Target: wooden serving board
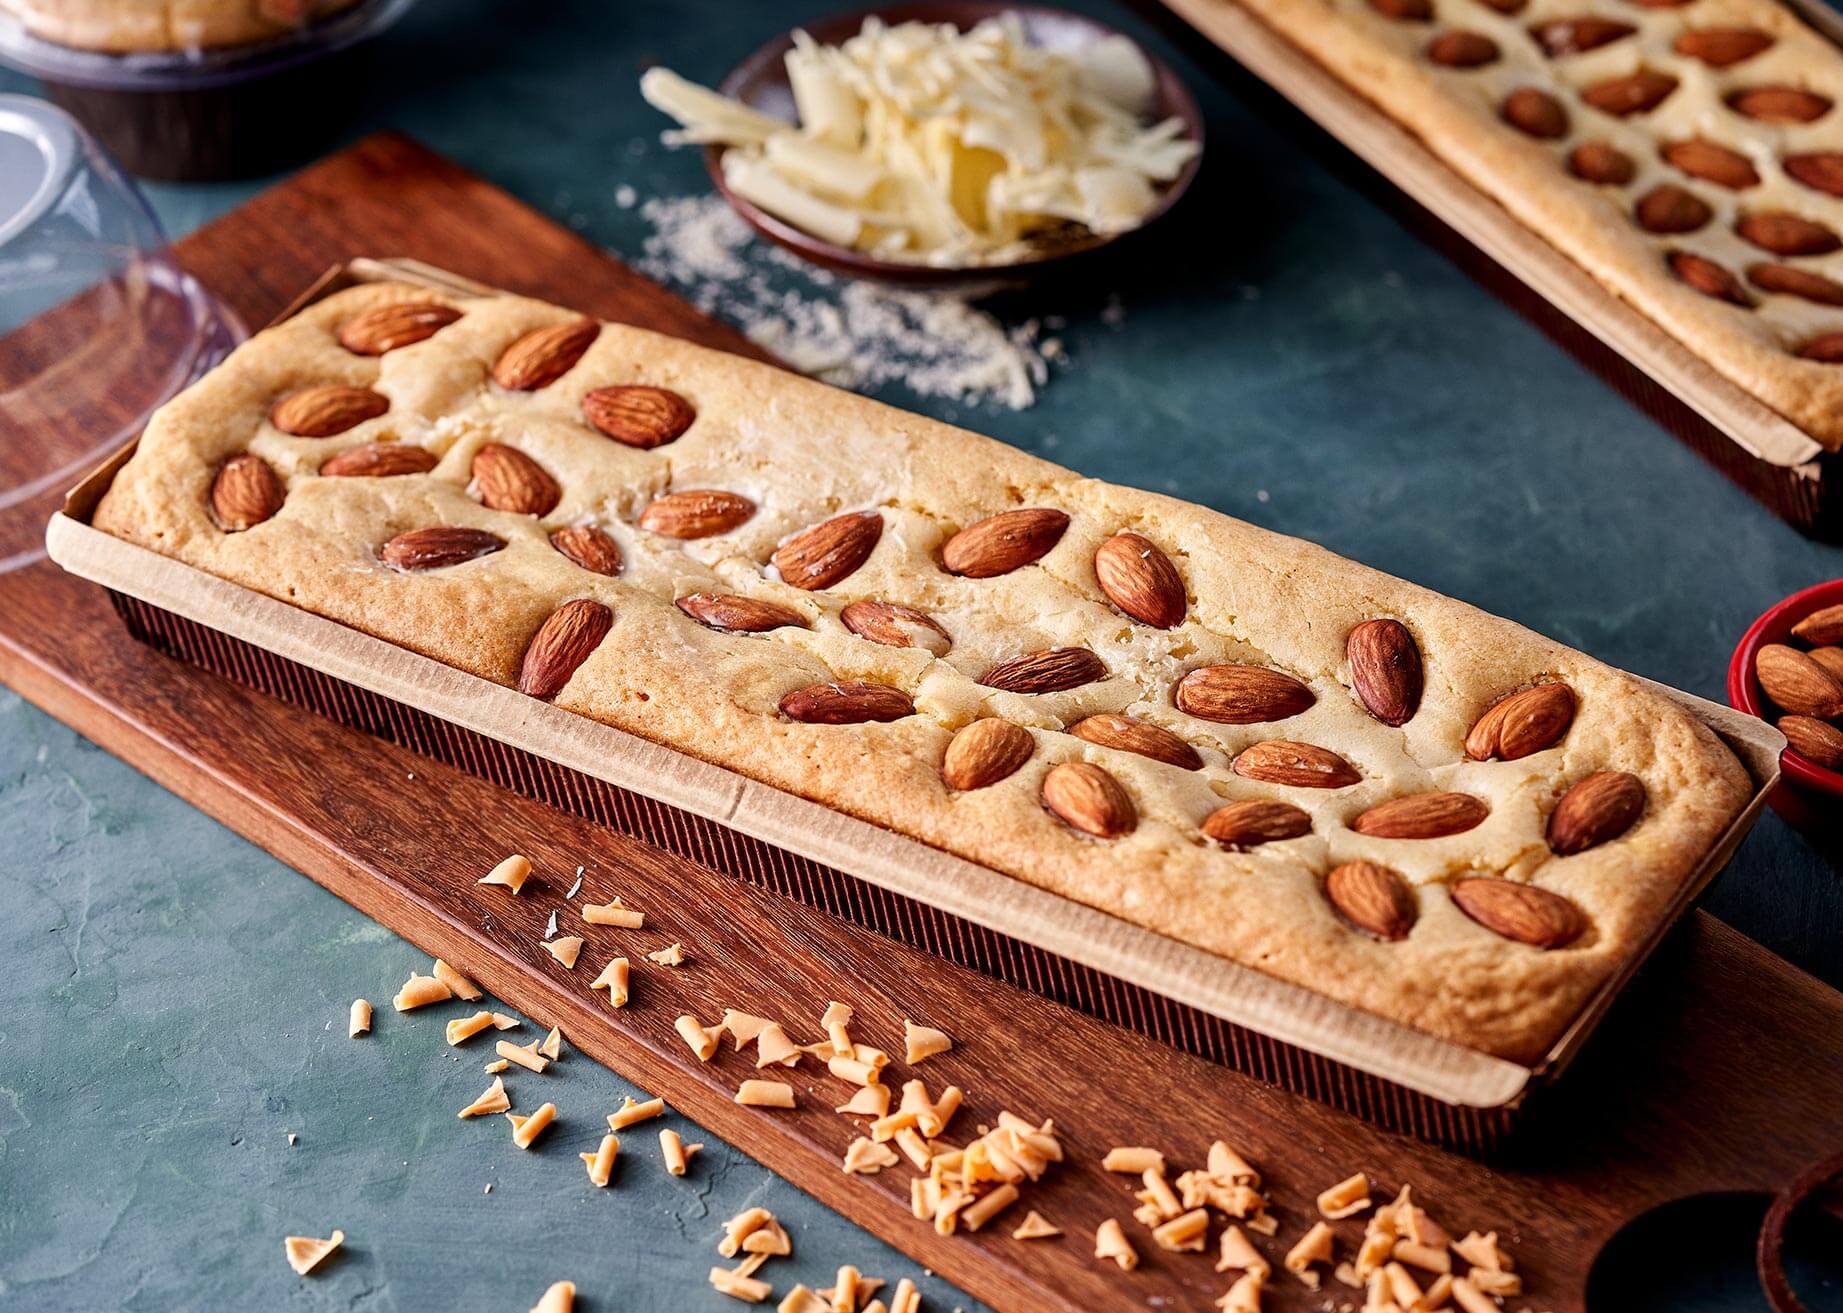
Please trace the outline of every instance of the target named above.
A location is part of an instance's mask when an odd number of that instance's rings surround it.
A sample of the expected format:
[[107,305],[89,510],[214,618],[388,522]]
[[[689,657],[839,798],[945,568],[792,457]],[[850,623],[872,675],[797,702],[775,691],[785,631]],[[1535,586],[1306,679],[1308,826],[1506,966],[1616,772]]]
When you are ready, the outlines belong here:
[[[1205,1256],[1161,1254],[1131,1219],[1133,1179],[1103,1174],[1097,1160],[1113,1144],[1157,1145],[1178,1165],[1199,1164],[1212,1138],[1225,1138],[1264,1168],[1282,1227],[1273,1258],[1310,1223],[1315,1193],[1360,1167],[1388,1191],[1408,1181],[1448,1225],[1510,1235],[1535,1308],[1580,1309],[1594,1255],[1628,1219],[1671,1199],[1708,1191],[1774,1191],[1843,1140],[1843,997],[1702,913],[1692,914],[1639,978],[1510,1161],[1489,1167],[1401,1137],[1005,985],[162,656],[128,638],[100,591],[43,562],[0,577],[0,680],[421,947],[460,965],[511,1005],[562,1026],[572,1042],[1004,1313],[1087,1313],[1132,1302],[1204,1311],[1227,1284]],[[179,244],[181,260],[251,323],[263,323],[329,265],[360,254],[407,256],[582,309],[756,355],[746,342],[499,191],[398,136],[371,138],[252,201]],[[961,1044],[917,1073],[968,1090],[955,1138],[1004,1109],[1057,1120],[1070,1157],[1026,1197],[1069,1234],[1057,1242],[1011,1241],[1011,1215],[977,1235],[942,1238],[909,1214],[906,1169],[847,1178],[839,1158],[858,1127],[831,1112],[849,1089],[812,1069],[791,1073],[802,1106],[788,1113],[739,1108],[730,1095],[753,1068],[727,1050],[700,1066],[672,1030],[681,1011],[714,1021],[725,1005],[807,1023],[834,997],[858,1008],[860,1038],[897,1047],[905,1014],[945,1027]],[[619,894],[648,912],[648,931],[592,933],[583,971],[566,972],[539,946],[545,921],[580,863],[588,866],[584,898]],[[694,964],[645,974],[631,1006],[616,1014],[586,984],[616,944],[636,955],[679,938]],[[513,849],[530,855],[546,882],[517,900],[474,885],[480,873]],[[1131,1276],[1092,1259],[1093,1227],[1118,1215],[1145,1259]],[[1267,1299],[1269,1310],[1319,1309],[1325,1299],[1282,1274]],[[1336,1224],[1347,1254],[1361,1231],[1356,1220]]]

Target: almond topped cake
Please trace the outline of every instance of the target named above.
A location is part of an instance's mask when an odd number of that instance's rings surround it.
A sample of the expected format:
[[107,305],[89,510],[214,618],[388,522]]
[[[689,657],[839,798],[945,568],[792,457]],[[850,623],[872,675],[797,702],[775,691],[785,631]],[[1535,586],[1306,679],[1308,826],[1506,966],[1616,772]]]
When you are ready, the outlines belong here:
[[1469,606],[1192,504],[1094,481],[990,440],[740,358],[516,297],[459,299],[386,283],[341,291],[261,334],[156,416],[94,516],[100,529],[501,684],[866,819],[1212,953],[1464,1045],[1534,1061],[1647,934],[1744,803],[1750,785],[1738,762],[1693,716],[1623,673]]
[[11,12],[36,36],[64,45],[96,51],[128,53],[193,50],[250,44],[293,32],[314,21],[350,7],[358,0],[0,0],[0,11]]
[[1417,136],[1448,165],[1727,377],[1833,450],[1843,449],[1843,64],[1843,52],[1774,0],[1233,0],[1255,13]]

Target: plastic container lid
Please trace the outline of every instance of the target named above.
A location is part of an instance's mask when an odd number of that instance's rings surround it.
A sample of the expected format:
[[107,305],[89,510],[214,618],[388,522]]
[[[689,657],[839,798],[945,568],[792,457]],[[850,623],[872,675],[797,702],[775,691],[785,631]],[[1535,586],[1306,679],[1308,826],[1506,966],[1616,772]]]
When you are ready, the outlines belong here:
[[42,100],[0,94],[0,571],[11,570],[42,555],[44,524],[66,487],[140,431],[153,411],[218,362],[244,334],[239,322],[175,262],[157,220],[136,188],[67,114]]
[[0,62],[43,80],[74,86],[121,91],[193,91],[275,74],[332,53],[378,33],[402,17],[415,0],[362,0],[348,9],[292,32],[261,42],[193,50],[114,53],[85,50],[50,42],[29,32],[18,17],[0,8]]

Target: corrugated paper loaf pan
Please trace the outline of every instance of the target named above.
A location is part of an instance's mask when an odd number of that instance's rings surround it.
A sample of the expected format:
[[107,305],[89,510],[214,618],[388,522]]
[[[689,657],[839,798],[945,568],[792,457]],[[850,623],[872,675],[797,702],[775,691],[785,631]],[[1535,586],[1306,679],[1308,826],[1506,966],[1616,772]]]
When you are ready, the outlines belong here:
[[[1394,1129],[1468,1150],[1489,1151],[1514,1127],[1533,1093],[1565,1070],[1616,995],[1667,929],[1725,866],[1777,780],[1781,737],[1759,720],[1668,689],[1741,757],[1757,787],[1748,805],[1690,879],[1654,936],[1599,993],[1541,1063],[1528,1067],[1452,1044],[1327,999],[807,800],[518,693],[97,531],[88,520],[130,450],[124,450],[78,485],[48,529],[49,552],[65,569],[106,586],[133,636],[170,655],[406,746],[719,871],[768,888],[960,963]],[[403,262],[358,261],[330,274],[288,313],[355,282],[390,277],[480,295],[488,290]]]
[[[1843,541],[1843,452],[1833,451],[1723,375],[1445,164],[1432,150],[1308,54],[1234,0],[1135,0],[1142,9],[1324,163],[1356,184],[1644,412],[1776,514],[1809,535]],[[1814,28],[1833,40],[1843,39],[1843,20],[1820,0],[1787,0]]]

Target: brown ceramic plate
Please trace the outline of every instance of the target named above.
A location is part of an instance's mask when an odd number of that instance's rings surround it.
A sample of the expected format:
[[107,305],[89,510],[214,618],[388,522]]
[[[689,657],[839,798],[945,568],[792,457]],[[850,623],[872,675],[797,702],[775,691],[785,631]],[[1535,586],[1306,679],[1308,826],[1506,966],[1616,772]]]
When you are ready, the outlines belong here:
[[[946,267],[886,259],[827,242],[770,214],[727,188],[720,164],[722,147],[711,147],[705,156],[717,189],[748,224],[769,239],[815,263],[838,272],[916,287],[942,287],[988,281],[1012,281],[1053,269],[1060,271],[1072,261],[1141,235],[1182,197],[1199,168],[1201,151],[1160,194],[1157,204],[1139,227],[1116,235],[1095,235],[1082,229],[1066,240],[1048,241],[1020,260]],[[857,34],[867,18],[876,17],[891,25],[907,22],[950,23],[962,31],[1004,13],[1017,13],[1031,42],[1052,49],[1075,49],[1120,32],[1093,19],[1054,8],[1000,3],[908,3],[864,9],[802,26],[819,44],[836,45]],[[791,122],[798,120],[783,58],[794,41],[791,31],[757,49],[722,80],[719,91],[771,116]],[[1203,143],[1203,122],[1195,100],[1173,70],[1155,54],[1140,46],[1155,75],[1148,123],[1178,117],[1188,139]]]

